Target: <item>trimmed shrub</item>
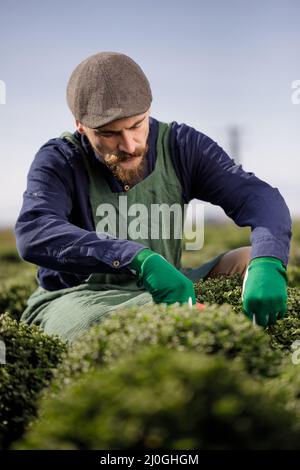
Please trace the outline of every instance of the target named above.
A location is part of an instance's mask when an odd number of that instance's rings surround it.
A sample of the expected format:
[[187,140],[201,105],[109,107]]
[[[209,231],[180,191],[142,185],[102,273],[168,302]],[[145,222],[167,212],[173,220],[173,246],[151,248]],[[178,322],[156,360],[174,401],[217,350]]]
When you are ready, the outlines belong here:
[[215,278],[209,278],[206,280],[201,280],[194,284],[197,300],[202,303],[219,304],[228,303],[234,307],[233,310],[242,313],[242,303],[241,296],[243,279],[241,275],[237,274],[233,276],[219,276]]
[[39,392],[48,385],[52,375],[53,369],[58,363],[66,346],[58,339],[46,335],[37,327],[29,327],[12,319],[9,314],[2,314],[0,318],[0,339],[5,348],[7,363],[0,365],[0,448],[7,448],[11,442],[20,436],[29,420],[36,412],[36,402]]
[[24,272],[23,275],[16,278],[6,280],[1,283],[0,292],[0,316],[2,312],[9,312],[12,317],[18,320],[26,307],[28,298],[36,288],[37,284],[36,283],[35,276],[30,272]]
[[[292,344],[295,340],[300,339],[300,288],[288,287],[288,291],[287,312],[283,320],[277,321],[275,325],[266,328],[265,330],[271,339],[271,345],[274,349],[278,349],[285,353],[289,353],[291,349]],[[212,279],[208,279],[205,281],[201,281],[195,284],[195,288],[197,296],[199,302],[204,302],[222,304],[226,302],[232,305],[232,309],[237,313],[242,313],[243,309],[241,297],[242,289],[242,279],[240,275],[229,277],[222,276]]]
[[280,352],[272,350],[269,338],[261,328],[252,326],[251,322],[243,315],[238,315],[232,311],[229,305],[218,306],[216,305],[206,306],[206,310],[199,312],[196,308],[190,309],[184,306],[167,306],[153,304],[122,310],[118,310],[112,313],[109,318],[92,328],[69,347],[64,359],[55,374],[54,389],[59,388],[68,383],[71,379],[97,365],[107,365],[111,364],[127,352],[135,353],[141,345],[160,345],[170,349],[181,350],[192,350],[209,354],[221,354],[231,360],[242,361],[249,373],[261,377],[276,376],[279,372],[282,356]]
[[68,449],[72,450],[119,449],[277,449],[300,449],[300,436],[295,413],[286,409],[285,404],[286,398],[284,390],[268,389],[247,374],[241,366],[219,357],[210,357],[194,352],[178,352],[159,347],[148,347],[135,354],[125,356],[113,368],[91,371],[81,380],[67,387],[55,397],[49,398],[42,403],[42,417],[32,425],[23,441],[13,447],[17,449]]
[[266,380],[265,384],[267,389],[271,390],[275,388],[279,393],[283,393],[286,397],[286,408],[290,411],[296,416],[300,417],[300,344],[298,343],[297,347],[292,354],[285,358],[285,363],[282,369],[282,373],[275,379],[270,381]]

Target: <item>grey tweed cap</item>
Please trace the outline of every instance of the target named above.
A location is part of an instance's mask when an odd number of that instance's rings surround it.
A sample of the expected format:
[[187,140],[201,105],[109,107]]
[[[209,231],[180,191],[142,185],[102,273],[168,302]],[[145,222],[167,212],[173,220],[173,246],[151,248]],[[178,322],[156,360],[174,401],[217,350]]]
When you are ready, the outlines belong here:
[[70,109],[75,118],[79,120],[82,124],[90,128],[98,128],[118,119],[130,117],[136,115],[141,114],[148,110],[152,101],[152,95],[150,85],[144,73],[138,64],[134,62],[131,58],[123,54],[115,52],[101,52],[91,56],[79,64],[72,73],[67,86],[67,102]]

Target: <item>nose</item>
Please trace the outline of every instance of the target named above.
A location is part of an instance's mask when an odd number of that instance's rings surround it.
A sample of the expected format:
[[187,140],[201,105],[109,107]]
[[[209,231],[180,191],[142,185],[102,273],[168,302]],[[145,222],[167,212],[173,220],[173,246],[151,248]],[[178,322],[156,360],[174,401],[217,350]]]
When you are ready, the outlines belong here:
[[136,146],[136,144],[132,136],[128,133],[123,132],[125,133],[122,134],[121,141],[119,144],[119,150],[127,153],[130,154],[134,153]]

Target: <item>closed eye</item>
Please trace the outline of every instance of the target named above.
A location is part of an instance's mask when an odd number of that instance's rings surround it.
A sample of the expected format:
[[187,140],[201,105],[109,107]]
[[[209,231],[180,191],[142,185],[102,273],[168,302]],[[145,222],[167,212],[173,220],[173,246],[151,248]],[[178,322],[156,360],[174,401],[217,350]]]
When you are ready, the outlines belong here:
[[[111,137],[116,135],[120,135],[121,133],[121,131],[114,131],[108,132],[102,131],[95,131],[95,134],[98,136],[107,137]],[[130,126],[129,130],[134,129],[141,127],[142,124],[145,119],[144,117],[141,121],[135,124],[131,127]]]

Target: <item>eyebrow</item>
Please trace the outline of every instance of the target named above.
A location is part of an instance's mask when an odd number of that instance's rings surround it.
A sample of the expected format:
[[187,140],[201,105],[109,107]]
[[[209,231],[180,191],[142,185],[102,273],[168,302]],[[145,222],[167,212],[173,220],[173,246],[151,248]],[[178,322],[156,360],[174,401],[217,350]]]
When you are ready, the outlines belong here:
[[[101,126],[100,128],[95,129],[97,133],[105,134],[106,133],[114,134],[118,134],[122,131],[118,131],[106,129],[101,130]],[[130,129],[134,127],[138,124],[139,124],[145,120],[146,116],[143,117],[143,118],[137,121],[129,128],[125,128],[126,130]]]

